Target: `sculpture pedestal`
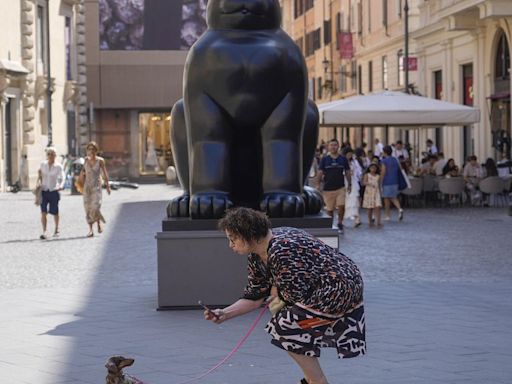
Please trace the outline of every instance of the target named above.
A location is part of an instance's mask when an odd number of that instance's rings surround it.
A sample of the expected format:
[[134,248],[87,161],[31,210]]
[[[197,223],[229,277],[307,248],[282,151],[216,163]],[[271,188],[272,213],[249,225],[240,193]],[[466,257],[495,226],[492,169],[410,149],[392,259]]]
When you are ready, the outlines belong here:
[[[166,219],[162,224],[162,232],[157,233],[158,277],[158,310],[198,308],[198,299],[207,305],[215,307],[228,305],[240,298],[247,283],[247,257],[233,252],[229,247],[228,241],[224,233],[216,229],[217,220]],[[289,226],[303,229],[317,237],[337,237],[338,231],[331,228],[332,219],[324,214],[302,218],[284,219],[272,219],[272,227]]]

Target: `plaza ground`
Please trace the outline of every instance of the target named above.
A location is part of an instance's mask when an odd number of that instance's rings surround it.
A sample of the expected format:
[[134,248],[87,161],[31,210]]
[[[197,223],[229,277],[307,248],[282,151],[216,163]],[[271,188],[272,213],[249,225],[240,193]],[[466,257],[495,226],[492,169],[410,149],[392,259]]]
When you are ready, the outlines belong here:
[[[156,311],[156,243],[154,236],[159,231],[167,202],[179,189],[163,185],[143,185],[137,190],[122,189],[104,197],[105,233],[90,239],[85,237],[87,231],[81,197],[63,193],[61,203],[62,224],[60,237],[44,241],[38,239],[40,232],[39,212],[30,193],[0,194],[0,208],[3,218],[0,227],[0,370],[4,383],[76,384],[105,382],[107,356],[118,354],[135,358],[134,366],[125,370],[151,384],[178,384],[207,370],[223,358],[246,332],[257,312],[217,326],[203,320],[201,311]],[[366,224],[357,229],[347,228],[340,249],[357,262],[364,274],[367,327],[368,354],[361,358],[338,360],[333,350],[323,349],[321,361],[332,384],[343,383],[399,384],[419,383],[509,384],[512,380],[512,328],[512,260],[511,241],[512,219],[505,208],[406,209],[404,222],[386,222],[383,229],[369,229]],[[286,353],[271,345],[264,329],[267,313],[248,341],[227,364],[198,383],[216,384],[267,384],[297,383],[302,375]],[[335,239],[324,240],[335,246]]]

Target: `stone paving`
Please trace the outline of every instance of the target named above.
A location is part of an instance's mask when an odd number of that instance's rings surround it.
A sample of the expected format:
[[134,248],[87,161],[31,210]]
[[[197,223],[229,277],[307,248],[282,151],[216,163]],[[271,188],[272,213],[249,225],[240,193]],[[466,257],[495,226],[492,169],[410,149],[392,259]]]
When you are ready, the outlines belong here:
[[[62,230],[59,238],[41,241],[38,209],[30,193],[0,194],[0,208],[3,218],[0,228],[0,370],[4,383],[80,384],[105,382],[104,362],[109,355],[121,354],[135,358],[134,366],[126,370],[150,384],[178,384],[205,371],[222,359],[248,329],[257,312],[217,326],[204,321],[200,311],[156,311],[156,243],[153,235],[159,230],[167,200],[180,190],[164,185],[144,185],[137,190],[121,189],[104,198],[104,214],[108,222],[103,234],[88,240],[81,199],[64,191],[61,202]],[[458,209],[415,209],[406,211],[404,223],[389,222],[381,229],[347,228],[340,248],[358,263],[365,275],[368,354],[361,358],[338,361],[333,350],[324,349],[321,360],[331,383],[419,383],[508,384],[512,382],[512,326],[512,255],[510,238],[512,219],[503,208],[462,208]],[[252,384],[297,383],[302,375],[285,353],[270,344],[262,322],[239,352],[224,367],[198,382],[216,384],[248,383]],[[324,239],[334,246],[335,239]]]

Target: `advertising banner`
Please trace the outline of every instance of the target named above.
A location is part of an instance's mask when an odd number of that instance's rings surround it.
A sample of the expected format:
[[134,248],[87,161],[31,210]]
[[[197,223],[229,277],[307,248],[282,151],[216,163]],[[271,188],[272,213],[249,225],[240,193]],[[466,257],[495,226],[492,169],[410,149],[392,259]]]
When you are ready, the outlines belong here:
[[339,32],[338,35],[338,45],[339,43],[338,49],[340,53],[340,58],[343,59],[352,59],[354,55],[353,42],[352,37],[352,33],[350,32]]

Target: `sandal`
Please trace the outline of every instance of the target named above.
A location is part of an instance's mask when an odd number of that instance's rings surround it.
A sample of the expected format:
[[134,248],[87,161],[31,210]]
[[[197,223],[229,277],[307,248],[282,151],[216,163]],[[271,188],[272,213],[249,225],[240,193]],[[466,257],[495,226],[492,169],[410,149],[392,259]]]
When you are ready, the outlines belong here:
[[90,238],[94,236],[94,234],[92,231],[88,233],[86,237]]
[[302,379],[301,380],[299,384],[308,384],[307,380],[304,378]]

